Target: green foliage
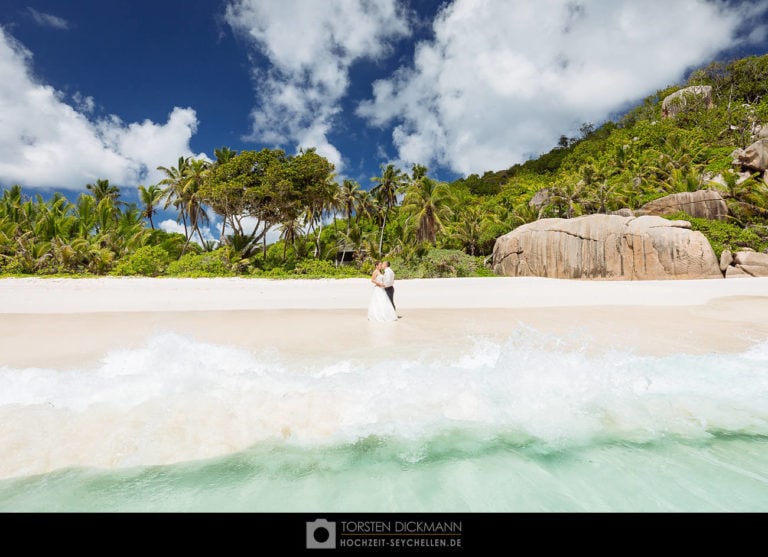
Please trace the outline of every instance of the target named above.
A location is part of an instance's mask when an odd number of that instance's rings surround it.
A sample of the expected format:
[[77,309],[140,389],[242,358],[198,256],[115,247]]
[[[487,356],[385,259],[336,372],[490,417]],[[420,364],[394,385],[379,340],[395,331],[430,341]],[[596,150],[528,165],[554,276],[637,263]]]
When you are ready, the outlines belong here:
[[673,220],[684,220],[690,222],[692,230],[701,232],[709,241],[718,258],[723,250],[727,249],[733,252],[738,251],[743,248],[749,248],[755,251],[762,251],[768,248],[768,232],[764,226],[753,229],[746,229],[727,221],[720,221],[696,218],[681,212],[664,217]]
[[155,277],[163,274],[168,265],[169,259],[168,253],[161,246],[151,246],[147,245],[139,248],[133,253],[119,263],[115,270],[115,275],[123,275],[127,276],[140,275]]
[[415,260],[407,259],[397,256],[390,259],[391,265],[398,279],[421,278],[437,278],[483,276],[488,276],[488,271],[483,265],[483,258],[471,256],[460,250],[432,249],[423,257]]
[[485,257],[479,256],[475,258],[475,268],[473,276],[480,277],[496,277],[500,276],[495,273],[487,262]]
[[768,56],[749,56],[729,63],[715,62],[692,73],[688,84],[700,83],[712,85],[714,93],[719,96],[730,97],[738,99],[748,103],[757,103],[768,94]]
[[487,170],[482,177],[476,174],[471,174],[465,178],[459,179],[451,183],[452,187],[465,186],[471,194],[478,196],[485,196],[494,195],[500,192],[502,184],[506,182],[511,177],[512,173],[508,171],[492,172]]
[[178,261],[173,261],[168,265],[167,272],[168,276],[192,277],[215,276],[229,276],[233,275],[230,259],[230,250],[226,248],[220,248],[215,251],[197,254],[195,253],[189,253],[183,256]]
[[266,270],[258,268],[254,268],[251,274],[255,278],[287,279],[294,278],[298,278],[294,274],[287,270],[280,267],[276,267]]
[[347,278],[365,276],[355,266],[343,265],[336,266],[333,262],[326,260],[307,259],[298,263],[293,271],[294,276],[298,275],[303,278]]
[[[162,247],[169,255],[170,260],[175,260],[181,257],[186,243],[185,235],[178,233],[170,233],[157,229],[151,231],[146,240],[145,245],[156,245]],[[186,250],[187,252],[191,250],[195,253],[200,247],[194,243],[190,243]]]
[[[492,252],[496,238],[521,225],[545,217],[568,218],[638,206],[673,192],[718,188],[729,206],[730,222],[690,221],[710,239],[717,252],[744,247],[763,250],[768,234],[768,190],[763,172],[747,177],[732,165],[731,153],[752,143],[754,125],[768,122],[768,55],[708,65],[693,72],[687,84],[672,84],[648,97],[615,122],[583,123],[576,138],[562,135],[550,152],[500,171],[485,171],[445,185],[430,177],[426,167],[416,164],[409,173],[386,163],[369,191],[352,180],[336,183],[333,165],[311,148],[292,156],[276,149],[236,152],[225,147],[217,150],[215,162],[180,157],[176,166],[158,168],[164,176],[160,183],[139,187],[140,207],[121,201],[119,188],[100,178],[72,203],[59,192],[47,199],[25,196],[17,185],[0,192],[0,273],[49,275],[72,273],[161,275],[166,269],[175,276],[226,276],[232,274],[275,278],[369,276],[373,261],[389,256],[400,277],[476,276],[490,273],[483,262]],[[693,95],[675,117],[661,117],[663,98],[685,85],[712,85],[712,106]],[[184,235],[149,229],[157,207],[174,208]],[[216,213],[225,246],[214,251],[214,243],[201,248],[194,240],[204,243],[203,225]],[[333,262],[340,250],[355,257],[352,265],[336,266]],[[279,241],[266,245],[275,232]]]
[[710,174],[715,175],[730,171],[733,167],[731,154],[734,149],[728,145],[724,147],[709,147],[706,151],[705,158],[710,162],[705,166],[704,170]]

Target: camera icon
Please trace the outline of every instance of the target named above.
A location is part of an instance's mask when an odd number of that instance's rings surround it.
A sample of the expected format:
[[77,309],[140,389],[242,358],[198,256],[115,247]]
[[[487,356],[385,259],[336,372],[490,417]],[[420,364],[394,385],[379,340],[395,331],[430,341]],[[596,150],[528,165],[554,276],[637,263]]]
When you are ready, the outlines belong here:
[[326,519],[318,519],[314,521],[306,523],[306,548],[311,549],[336,549],[336,523],[327,521]]

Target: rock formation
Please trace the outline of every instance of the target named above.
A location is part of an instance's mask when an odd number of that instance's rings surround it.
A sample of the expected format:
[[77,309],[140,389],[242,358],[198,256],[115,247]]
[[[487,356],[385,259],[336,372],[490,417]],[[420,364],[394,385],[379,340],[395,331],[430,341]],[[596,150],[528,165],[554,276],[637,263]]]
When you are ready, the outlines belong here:
[[720,269],[723,273],[727,272],[728,267],[732,265],[734,259],[733,255],[731,251],[725,248],[721,254],[719,264]]
[[768,138],[768,124],[761,124],[757,123],[753,125],[752,131],[752,135],[754,139],[759,139]]
[[633,217],[636,215],[635,214],[631,209],[627,208],[622,208],[617,210],[610,213],[610,214],[617,215],[624,217]]
[[749,170],[763,172],[768,169],[768,139],[760,139],[744,149],[736,149],[732,154],[734,164]]
[[695,99],[699,102],[702,102],[708,108],[712,108],[712,87],[708,85],[696,85],[681,89],[665,97],[662,102],[662,115],[666,118],[673,117],[686,107],[691,100]]
[[738,278],[750,278],[751,276],[740,268],[733,266],[729,266],[726,271],[725,276],[727,279]]
[[539,210],[548,203],[552,195],[552,191],[548,188],[543,188],[535,193],[535,194],[529,202],[529,206],[537,210]]
[[682,211],[693,217],[714,220],[724,220],[728,214],[728,207],[720,193],[714,190],[699,190],[694,192],[685,192],[673,194],[654,200],[644,205],[634,213],[638,216],[647,215],[667,215]]
[[733,255],[733,259],[731,265],[736,269],[742,271],[750,276],[757,277],[768,277],[768,254],[751,251],[738,251]]
[[510,276],[534,276],[560,278],[613,280],[723,278],[718,261],[708,241],[701,233],[690,230],[690,223],[683,221],[672,221],[656,216],[626,217],[598,214],[568,219],[543,219],[524,225],[497,239],[493,253],[493,269],[498,274]]

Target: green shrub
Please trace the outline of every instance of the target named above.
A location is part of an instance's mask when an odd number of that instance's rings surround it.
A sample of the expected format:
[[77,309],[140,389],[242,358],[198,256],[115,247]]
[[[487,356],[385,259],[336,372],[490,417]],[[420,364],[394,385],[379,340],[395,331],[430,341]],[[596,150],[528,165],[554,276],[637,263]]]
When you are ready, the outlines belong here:
[[21,257],[16,257],[4,256],[0,258],[0,273],[4,275],[10,275],[17,276],[34,273],[24,262]]
[[495,277],[499,276],[490,268],[484,265],[484,257],[478,257],[477,267],[475,271],[475,276],[482,277]]
[[278,267],[274,267],[270,269],[264,270],[257,268],[252,272],[252,275],[259,278],[295,278],[295,275],[288,271],[282,268]]
[[178,260],[170,263],[167,270],[168,275],[187,277],[220,276],[231,276],[232,274],[228,250],[225,248],[221,248],[214,251],[199,254],[189,253],[183,256]]
[[743,248],[750,248],[759,252],[768,248],[768,235],[762,228],[759,235],[754,229],[746,229],[726,221],[711,220],[700,218],[694,218],[684,212],[664,216],[671,220],[685,220],[691,223],[692,230],[699,231],[707,238],[717,257],[719,258],[723,250],[728,249],[733,252],[738,251]]
[[430,249],[426,255],[418,259],[404,259],[396,256],[391,259],[391,264],[398,278],[437,278],[483,276],[493,276],[493,272],[484,266],[482,257],[471,256],[460,250],[438,249]]
[[328,260],[306,259],[301,261],[297,262],[295,269],[293,271],[294,275],[299,275],[303,277],[324,277],[335,278],[358,277],[363,276],[361,272],[355,266],[341,265],[337,266],[332,262]]
[[115,274],[131,276],[135,275],[156,276],[163,274],[168,265],[169,255],[167,251],[159,246],[146,245],[137,249],[136,251],[125,259],[119,262],[115,270]]
[[706,171],[714,175],[724,173],[733,168],[731,153],[734,151],[732,145],[727,147],[712,147],[707,150],[707,158],[710,162],[705,168]]

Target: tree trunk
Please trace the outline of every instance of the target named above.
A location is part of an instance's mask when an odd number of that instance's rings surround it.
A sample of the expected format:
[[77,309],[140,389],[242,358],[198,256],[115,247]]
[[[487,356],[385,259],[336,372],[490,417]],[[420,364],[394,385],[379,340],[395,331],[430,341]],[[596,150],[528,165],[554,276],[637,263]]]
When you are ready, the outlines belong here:
[[315,245],[315,256],[316,260],[319,256],[320,250],[320,238],[322,230],[322,212],[321,212],[319,225],[317,229]]
[[184,227],[185,233],[185,243],[182,249],[181,253],[182,257],[185,253],[188,246],[189,242],[191,236],[188,234],[188,230],[186,217],[186,213],[182,212],[182,219]]
[[385,212],[382,225],[380,237],[379,248],[379,257],[381,256],[383,248],[383,237],[387,219],[387,212]]
[[[346,206],[347,225],[347,229],[346,231],[347,237],[349,236],[349,232],[350,228],[352,213],[354,209],[354,207],[350,205]],[[357,219],[356,222],[357,224]]]
[[272,226],[268,226],[266,222],[265,222],[263,226],[264,226],[263,235],[263,256],[266,261],[267,255],[267,233],[269,229]]

